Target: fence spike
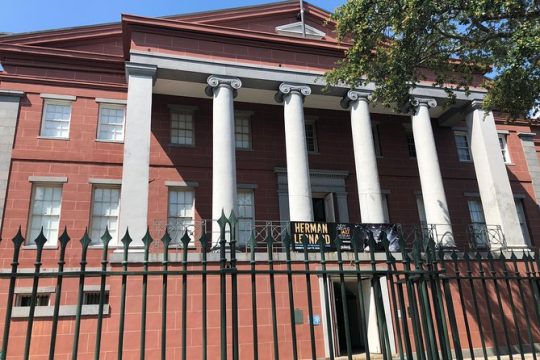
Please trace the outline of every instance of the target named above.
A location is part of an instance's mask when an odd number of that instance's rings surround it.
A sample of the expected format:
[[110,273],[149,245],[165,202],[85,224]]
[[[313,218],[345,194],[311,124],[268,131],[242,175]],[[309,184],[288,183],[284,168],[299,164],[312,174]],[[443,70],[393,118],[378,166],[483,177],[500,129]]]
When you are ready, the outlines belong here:
[[308,238],[304,233],[301,237],[301,242],[305,250],[309,249],[308,248]]
[[[457,250],[452,250],[451,257],[451,259],[455,261],[456,260],[458,259],[458,255],[456,251]],[[464,254],[464,258],[465,260],[465,255],[467,255],[468,256],[466,252]]]
[[191,239],[188,233],[187,229],[186,229],[183,236],[182,235],[181,241],[185,249],[186,248],[187,248]]
[[153,241],[153,239],[150,234],[149,229],[149,227],[147,227],[147,230],[143,238],[142,239],[143,244],[145,245],[145,250],[149,249],[150,246]]
[[228,219],[229,223],[232,226],[230,227],[236,226],[237,222],[238,224],[238,219],[236,215],[234,210],[232,210]]
[[267,228],[265,241],[270,248],[273,245],[274,241],[274,239],[271,233],[271,228],[270,230],[268,226]]
[[225,214],[223,209],[220,217],[217,221],[217,222],[220,227],[221,232],[225,232],[225,226],[227,225],[228,221],[227,216],[226,218]]
[[62,233],[58,239],[60,243],[61,247],[65,248],[71,239],[70,238],[67,231],[67,227],[64,227],[64,229]]
[[45,244],[47,241],[46,237],[44,235],[43,231],[43,227],[42,225],[40,232],[34,241],[35,244],[38,249],[42,249]]
[[132,239],[129,233],[129,229],[126,229],[125,235],[124,236],[121,240],[121,243],[122,241],[124,247],[124,251],[127,252],[129,246],[132,241]]
[[[510,259],[512,259],[514,261],[518,259],[513,249],[511,252]],[[526,254],[525,252],[523,258],[525,259]]]
[[83,236],[80,241],[82,245],[83,249],[87,249],[91,242],[91,238],[89,237],[88,230],[89,229],[85,228],[85,232],[84,232]]
[[164,235],[162,236],[161,240],[165,249],[167,249],[168,248],[170,243],[172,240],[172,238],[171,238],[167,228],[166,227]]
[[112,237],[109,232],[108,227],[107,225],[104,234],[101,236],[101,240],[104,246],[107,246],[112,238]]
[[12,241],[14,244],[15,249],[18,249],[24,243],[25,239],[22,234],[21,228],[20,225],[17,234],[13,237]]
[[506,259],[506,257],[502,251],[501,251],[499,256],[499,260],[502,262],[504,262]]

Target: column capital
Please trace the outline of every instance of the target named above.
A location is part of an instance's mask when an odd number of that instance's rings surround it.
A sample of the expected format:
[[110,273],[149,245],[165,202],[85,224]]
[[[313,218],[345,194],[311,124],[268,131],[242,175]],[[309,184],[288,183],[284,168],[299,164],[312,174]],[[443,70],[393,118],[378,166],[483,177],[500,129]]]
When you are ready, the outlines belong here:
[[235,98],[238,90],[242,85],[241,79],[237,78],[223,77],[215,75],[211,75],[207,78],[207,82],[208,86],[205,89],[205,94],[210,97],[213,96],[214,89],[220,87],[227,87],[233,90]]
[[302,95],[303,97],[311,95],[311,90],[310,86],[303,84],[285,83],[281,83],[277,92],[274,97],[277,102],[282,104],[284,97],[292,93],[296,93]]
[[470,110],[474,111],[475,110],[482,110],[483,108],[484,101],[480,99],[473,99],[470,104]]
[[131,62],[126,62],[125,68],[126,76],[127,81],[129,82],[129,77],[134,76],[151,77],[155,84],[157,71],[157,66],[153,65],[143,64]]
[[341,101],[340,102],[341,107],[345,109],[349,108],[349,107],[352,102],[359,101],[364,101],[368,103],[371,99],[371,92],[367,91],[363,91],[349,90],[343,97]]
[[427,107],[428,108],[432,108],[437,106],[437,101],[433,98],[428,98],[414,97],[410,102],[413,108],[417,108],[423,106]]

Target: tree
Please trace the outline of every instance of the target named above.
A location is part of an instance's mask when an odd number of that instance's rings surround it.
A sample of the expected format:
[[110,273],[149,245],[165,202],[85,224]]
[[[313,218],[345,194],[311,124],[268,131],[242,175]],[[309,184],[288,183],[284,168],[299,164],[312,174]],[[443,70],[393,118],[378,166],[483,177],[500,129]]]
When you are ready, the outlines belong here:
[[433,84],[446,90],[450,98],[454,98],[456,89],[468,91],[476,74],[492,73],[492,77],[486,77],[483,85],[488,91],[484,104],[486,109],[504,112],[512,119],[531,114],[531,109],[540,109],[540,0],[350,0],[336,10],[333,16],[339,40],[350,45],[345,57],[336,68],[326,74],[327,81],[331,84],[343,82],[353,87],[373,82],[377,85],[372,98],[388,107],[400,110],[411,101],[410,92],[419,81],[427,80],[426,73],[432,73]]

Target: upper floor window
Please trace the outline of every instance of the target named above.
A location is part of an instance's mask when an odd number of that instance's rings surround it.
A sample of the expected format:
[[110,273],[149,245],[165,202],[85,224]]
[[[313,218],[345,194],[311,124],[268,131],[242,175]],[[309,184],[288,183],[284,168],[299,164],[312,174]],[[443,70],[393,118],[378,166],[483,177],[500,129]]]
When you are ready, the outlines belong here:
[[462,131],[455,131],[454,134],[455,141],[458,154],[458,157],[459,161],[464,162],[471,161],[472,159],[467,133]]
[[377,157],[381,157],[382,155],[380,141],[379,129],[379,125],[377,124],[373,124],[372,129],[372,134],[373,136],[375,153]]
[[307,149],[308,152],[318,152],[317,140],[316,133],[316,126],[314,121],[306,121],[305,126],[306,139]]
[[251,112],[237,111],[235,114],[235,141],[237,149],[251,149]]
[[183,145],[187,145],[189,146],[194,145],[194,112],[195,108],[191,107],[177,106],[170,105],[171,115],[171,125],[170,140],[171,144]]
[[33,189],[32,200],[29,218],[28,244],[33,244],[43,228],[43,233],[47,240],[47,245],[56,244],[58,236],[62,190],[62,186],[58,184],[44,185],[35,185]]
[[406,132],[406,136],[408,151],[409,157],[414,158],[416,158],[416,150],[415,146],[414,137],[412,130],[407,129]]
[[71,114],[71,102],[69,101],[45,99],[44,106],[41,130],[41,136],[55,138],[69,138],[69,134]]
[[424,203],[422,195],[421,194],[416,196],[416,200],[418,213],[419,217],[420,223],[422,226],[427,226],[427,217],[426,215]]
[[519,221],[522,232],[524,237],[525,243],[529,245],[531,244],[531,240],[526,219],[523,201],[522,199],[515,199],[516,208]]
[[112,238],[111,240],[115,243],[118,239],[118,225],[120,197],[120,187],[102,186],[104,187],[95,187],[93,191],[92,206],[91,227],[90,232],[93,245],[101,244],[101,238],[107,228]]
[[97,137],[98,140],[113,141],[124,141],[124,136],[125,112],[125,107],[121,105],[105,104],[101,104],[99,110],[99,117]]
[[501,133],[499,133],[498,136],[499,143],[503,158],[504,162],[508,164],[511,163],[511,160],[508,148],[507,139],[507,134]]

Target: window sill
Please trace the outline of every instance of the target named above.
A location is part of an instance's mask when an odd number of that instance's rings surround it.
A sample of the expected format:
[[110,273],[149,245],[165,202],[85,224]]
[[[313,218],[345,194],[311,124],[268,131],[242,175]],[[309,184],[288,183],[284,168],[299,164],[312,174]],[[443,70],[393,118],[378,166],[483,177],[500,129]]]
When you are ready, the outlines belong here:
[[113,140],[99,139],[95,139],[95,142],[106,143],[107,143],[124,144],[124,140]]
[[57,137],[41,136],[36,137],[39,139],[46,140],[57,140],[68,141],[71,139],[68,137]]
[[459,160],[460,163],[467,164],[473,164],[473,160]]
[[[43,250],[56,250],[59,248],[58,244],[54,244],[56,245],[45,245],[43,248]],[[32,244],[33,245],[29,245],[27,244],[22,246],[22,249],[33,250],[37,250],[37,246]]]
[[169,143],[168,146],[174,148],[195,148],[195,144],[179,144]]
[[517,164],[510,162],[505,162],[505,165],[508,166],[514,166]]
[[252,152],[254,151],[253,148],[236,148],[235,147],[236,151]]
[[[34,316],[36,318],[52,317],[54,312],[54,306],[36,306]],[[77,305],[61,305],[59,309],[59,317],[71,317],[76,316]],[[30,307],[15,306],[12,310],[12,318],[28,318],[29,316]],[[81,309],[81,315],[86,316],[95,316],[99,315],[99,305],[83,305]],[[104,304],[103,311],[103,315],[109,315],[110,309],[109,304]]]
[[308,155],[320,155],[320,152],[318,151],[308,151]]

